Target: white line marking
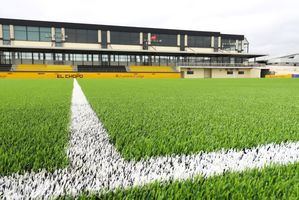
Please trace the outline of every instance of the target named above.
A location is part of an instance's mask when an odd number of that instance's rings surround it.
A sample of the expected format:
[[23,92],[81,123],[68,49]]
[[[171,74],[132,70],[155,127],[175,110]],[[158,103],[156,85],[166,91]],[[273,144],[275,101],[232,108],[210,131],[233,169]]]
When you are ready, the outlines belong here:
[[206,177],[221,174],[225,171],[240,172],[247,169],[260,168],[274,164],[282,165],[297,162],[299,161],[299,142],[276,144],[269,144],[250,149],[246,149],[242,151],[228,150],[190,155],[157,157],[137,162],[129,161],[125,161],[109,141],[108,135],[96,114],[92,109],[76,80],[74,80],[74,84],[71,108],[72,113],[71,122],[71,136],[69,146],[67,152],[70,162],[70,166],[65,169],[61,169],[57,170],[53,173],[49,173],[44,170],[36,173],[27,173],[23,175],[15,174],[10,176],[0,177],[0,197],[9,199],[38,198],[46,198],[55,197],[63,195],[70,195],[74,196],[83,191],[105,191],[112,190],[116,188],[126,188],[134,186],[141,186],[156,181],[181,180],[189,179],[199,175]]

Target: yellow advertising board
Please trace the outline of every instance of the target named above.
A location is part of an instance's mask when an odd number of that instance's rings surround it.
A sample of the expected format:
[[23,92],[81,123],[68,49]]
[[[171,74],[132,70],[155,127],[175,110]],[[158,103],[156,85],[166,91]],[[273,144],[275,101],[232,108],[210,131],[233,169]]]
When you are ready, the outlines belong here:
[[6,78],[9,79],[25,79],[27,78],[32,79],[47,78],[52,79],[56,78],[60,79],[71,78],[180,78],[180,73],[92,73],[66,72],[0,72],[0,79]]

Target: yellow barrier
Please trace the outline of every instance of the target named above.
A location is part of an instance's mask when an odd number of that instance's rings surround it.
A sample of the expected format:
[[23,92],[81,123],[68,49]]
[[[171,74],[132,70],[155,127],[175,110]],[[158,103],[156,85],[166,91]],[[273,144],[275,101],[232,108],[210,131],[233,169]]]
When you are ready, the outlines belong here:
[[131,72],[174,72],[173,68],[169,66],[131,66],[129,67]]
[[292,74],[287,74],[285,75],[266,75],[266,78],[292,78]]
[[40,73],[34,72],[0,72],[0,79],[33,79],[46,78],[51,79],[60,78],[64,79],[65,78],[155,78],[180,78],[180,73],[64,73],[56,72],[58,73],[50,72],[45,72]]
[[16,67],[16,71],[30,71],[41,72],[46,71],[44,72],[51,71],[55,71],[72,72],[73,70],[73,69],[71,65],[56,65],[38,64],[21,64]]

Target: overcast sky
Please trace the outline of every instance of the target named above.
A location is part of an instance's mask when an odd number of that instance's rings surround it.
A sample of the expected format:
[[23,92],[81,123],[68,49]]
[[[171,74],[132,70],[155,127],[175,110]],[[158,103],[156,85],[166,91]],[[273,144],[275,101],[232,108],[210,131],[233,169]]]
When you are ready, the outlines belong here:
[[152,0],[148,1],[138,0],[6,0],[1,3],[0,10],[0,17],[7,18],[27,19],[57,21],[92,23],[112,25],[121,25],[164,28],[186,29],[208,31],[217,31],[230,34],[243,34],[250,40],[250,53],[265,53],[273,56],[296,53],[299,53],[299,0],[188,0]]

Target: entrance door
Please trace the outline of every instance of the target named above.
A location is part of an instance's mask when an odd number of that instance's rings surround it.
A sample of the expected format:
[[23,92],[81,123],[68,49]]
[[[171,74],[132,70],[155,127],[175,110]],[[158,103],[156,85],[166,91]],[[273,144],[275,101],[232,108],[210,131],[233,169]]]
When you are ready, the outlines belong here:
[[212,76],[211,70],[213,69],[204,69],[204,78],[211,78]]

